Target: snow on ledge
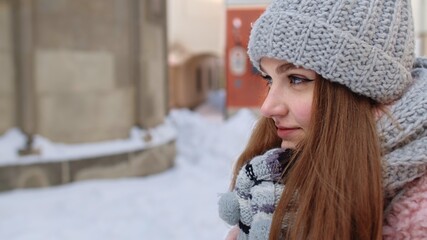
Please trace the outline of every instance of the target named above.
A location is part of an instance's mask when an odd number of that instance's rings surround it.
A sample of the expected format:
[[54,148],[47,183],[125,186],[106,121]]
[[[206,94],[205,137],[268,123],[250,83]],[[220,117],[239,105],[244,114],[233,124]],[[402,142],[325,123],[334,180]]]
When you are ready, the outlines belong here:
[[176,139],[177,134],[175,128],[167,118],[165,123],[149,130],[152,139],[145,143],[144,138],[149,132],[134,126],[130,131],[130,135],[128,139],[121,139],[91,143],[77,144],[71,144],[55,143],[44,137],[37,135],[34,138],[34,147],[41,150],[41,155],[19,156],[18,151],[24,147],[26,141],[26,137],[19,129],[15,128],[8,130],[4,135],[0,136],[0,166],[38,163],[43,162],[49,162],[75,160],[96,157],[112,155],[129,152],[137,151],[162,145]]

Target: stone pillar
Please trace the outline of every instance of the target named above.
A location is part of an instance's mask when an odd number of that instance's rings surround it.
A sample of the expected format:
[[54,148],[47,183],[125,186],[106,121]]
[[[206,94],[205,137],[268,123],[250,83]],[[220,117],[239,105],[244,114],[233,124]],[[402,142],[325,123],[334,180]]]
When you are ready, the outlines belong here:
[[139,56],[137,60],[139,67],[139,73],[136,82],[136,123],[145,128],[149,128],[157,125],[161,123],[167,114],[168,108],[168,83],[167,54],[166,7],[166,0],[152,0],[142,1],[134,0],[139,3],[138,19],[139,27],[138,46]]
[[16,126],[15,97],[15,88],[14,57],[14,50],[12,18],[12,4],[13,0],[0,0],[0,113],[0,135],[12,127]]
[[134,93],[135,111],[134,120],[136,125],[142,127],[140,119],[142,118],[140,104],[142,100],[141,77],[142,72],[140,71],[141,65],[141,24],[141,5],[142,5],[140,0],[131,0],[131,9],[129,13],[130,19],[130,49],[131,49],[129,58],[131,59],[130,70],[130,74],[131,78],[134,83]]
[[34,65],[34,28],[35,24],[33,0],[15,0],[13,3],[13,24],[15,48],[15,57],[16,95],[17,125],[27,136],[27,143],[24,149],[19,152],[23,155],[37,153],[39,152],[33,148],[32,143],[33,135],[37,133],[37,100],[35,92]]

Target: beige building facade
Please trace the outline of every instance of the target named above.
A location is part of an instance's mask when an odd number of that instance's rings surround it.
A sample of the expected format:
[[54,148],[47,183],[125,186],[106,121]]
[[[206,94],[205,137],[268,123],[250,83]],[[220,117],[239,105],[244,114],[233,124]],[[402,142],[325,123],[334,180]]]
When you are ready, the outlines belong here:
[[224,68],[222,60],[217,56],[209,54],[198,54],[178,64],[173,64],[169,65],[169,77],[170,81],[169,86],[169,106],[172,108],[195,108],[206,100],[209,91],[216,90],[222,88],[221,83],[223,76],[223,68]]
[[190,56],[202,54],[211,54],[220,57],[224,56],[225,44],[225,0],[167,0],[168,20],[168,38],[169,46],[174,46],[179,45],[184,47]]
[[168,18],[168,38],[169,88],[169,104],[170,108],[193,108],[203,103],[206,99],[209,91],[223,88],[225,83],[224,72],[225,30],[225,4],[223,0],[167,0]]
[[127,137],[131,127],[137,125],[147,129],[162,122],[168,111],[166,4],[166,0],[90,0],[0,0],[0,113],[0,134],[13,127],[18,127],[27,135],[39,134],[55,142],[76,143],[100,141]]
[[414,15],[415,35],[416,40],[415,51],[416,55],[421,56],[426,56],[427,54],[427,1],[423,0],[411,0],[412,2],[412,7]]

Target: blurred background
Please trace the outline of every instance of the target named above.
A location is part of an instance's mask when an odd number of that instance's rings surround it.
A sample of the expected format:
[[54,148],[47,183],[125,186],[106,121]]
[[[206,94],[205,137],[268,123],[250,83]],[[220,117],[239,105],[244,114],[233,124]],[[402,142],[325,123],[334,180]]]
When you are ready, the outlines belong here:
[[[216,202],[219,194],[227,190],[234,161],[245,145],[251,129],[257,117],[256,110],[265,94],[265,84],[259,80],[246,55],[247,42],[251,24],[262,12],[270,0],[0,0],[0,239],[222,239],[229,228],[217,216]],[[427,56],[427,0],[412,0],[415,28],[416,44],[415,55]]]

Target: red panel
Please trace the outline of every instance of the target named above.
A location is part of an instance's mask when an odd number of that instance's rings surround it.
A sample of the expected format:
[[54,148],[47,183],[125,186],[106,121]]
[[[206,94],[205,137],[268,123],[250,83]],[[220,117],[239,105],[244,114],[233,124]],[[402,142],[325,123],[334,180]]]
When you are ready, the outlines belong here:
[[247,50],[248,40],[251,28],[251,24],[257,19],[264,10],[264,8],[241,8],[243,9],[233,8],[227,10],[226,18],[227,16],[226,27],[227,31],[226,38],[226,52],[225,56],[226,70],[227,107],[259,107],[266,95],[266,83],[256,72],[256,71],[252,66],[246,52]]

